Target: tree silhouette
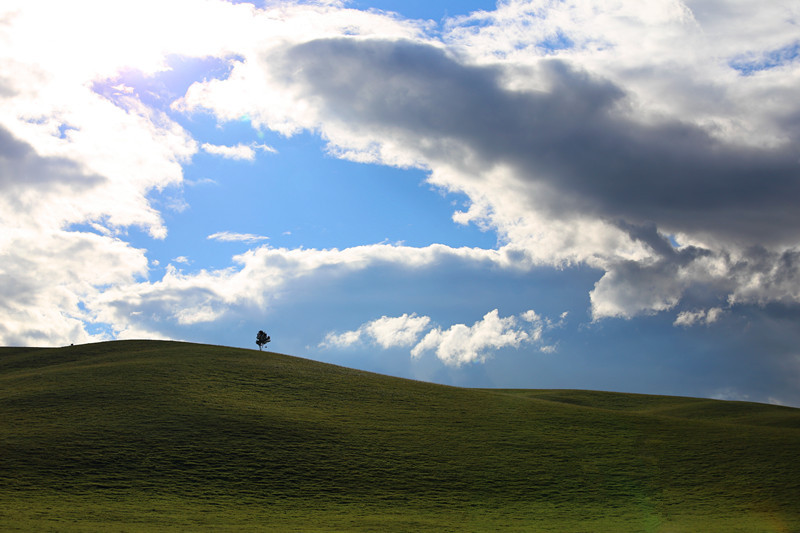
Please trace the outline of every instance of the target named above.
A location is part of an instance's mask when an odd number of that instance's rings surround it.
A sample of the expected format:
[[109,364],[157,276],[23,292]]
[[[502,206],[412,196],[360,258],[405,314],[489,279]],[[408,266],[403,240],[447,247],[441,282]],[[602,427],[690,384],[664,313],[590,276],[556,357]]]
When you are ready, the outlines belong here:
[[270,336],[267,335],[263,330],[259,330],[257,334],[256,341],[256,343],[259,347],[260,351],[264,348],[262,347],[271,341]]

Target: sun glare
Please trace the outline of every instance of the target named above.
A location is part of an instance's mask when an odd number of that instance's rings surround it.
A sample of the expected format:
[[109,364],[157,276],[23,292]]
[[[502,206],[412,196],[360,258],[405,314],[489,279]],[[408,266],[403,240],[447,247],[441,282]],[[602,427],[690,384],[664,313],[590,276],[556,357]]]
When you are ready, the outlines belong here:
[[137,69],[147,75],[168,68],[164,58],[170,54],[201,56],[218,53],[223,46],[226,27],[219,24],[230,18],[251,13],[251,8],[217,1],[179,0],[164,1],[146,0],[121,5],[117,3],[98,0],[83,0],[68,2],[43,0],[38,3],[40,9],[49,13],[48,17],[32,17],[29,11],[17,10],[12,6],[6,10],[16,18],[15,49],[23,51],[18,61],[34,64],[46,65],[71,78],[78,76],[91,79],[111,76],[120,69]]

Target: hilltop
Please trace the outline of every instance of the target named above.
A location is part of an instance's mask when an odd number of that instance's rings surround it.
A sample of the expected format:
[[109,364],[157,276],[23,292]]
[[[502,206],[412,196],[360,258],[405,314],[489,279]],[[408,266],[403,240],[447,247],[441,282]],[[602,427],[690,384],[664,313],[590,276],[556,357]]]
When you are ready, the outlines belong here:
[[439,531],[800,531],[800,409],[751,403],[585,391],[464,389],[383,376],[280,354],[224,347],[160,341],[119,341],[54,349],[0,348],[0,530],[112,530]]

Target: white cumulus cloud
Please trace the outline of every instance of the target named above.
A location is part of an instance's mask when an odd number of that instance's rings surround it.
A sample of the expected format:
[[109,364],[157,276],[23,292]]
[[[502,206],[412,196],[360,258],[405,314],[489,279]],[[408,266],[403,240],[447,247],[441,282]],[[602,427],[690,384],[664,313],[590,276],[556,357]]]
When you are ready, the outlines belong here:
[[519,327],[515,317],[500,317],[497,309],[486,314],[482,319],[469,326],[462,324],[455,324],[444,330],[437,328],[431,330],[426,335],[411,351],[411,356],[417,358],[427,351],[433,351],[438,359],[447,365],[456,366],[473,362],[483,362],[492,351],[507,347],[519,347],[521,343],[533,340],[539,336]]
[[686,311],[680,312],[674,322],[674,325],[679,326],[688,327],[700,324],[708,325],[717,321],[724,312],[723,308],[716,307],[706,310]]
[[[509,347],[518,348],[523,344],[537,343],[542,340],[543,331],[562,326],[566,317],[564,312],[557,323],[542,317],[532,310],[526,311],[518,316],[500,317],[496,308],[472,325],[454,324],[446,329],[431,326],[431,317],[405,314],[398,317],[383,317],[363,324],[357,329],[340,333],[330,332],[319,346],[325,348],[346,348],[365,341],[373,343],[384,349],[396,347],[412,347],[410,353],[413,358],[418,358],[430,350],[446,365],[457,366],[472,362],[482,362],[496,350]],[[549,353],[555,352],[555,345],[540,346],[540,352]]]
[[399,317],[388,317],[384,316],[368,324],[364,328],[364,332],[373,339],[380,346],[384,349],[397,346],[410,346],[416,342],[420,334],[428,325],[430,321],[430,317],[405,314]]
[[398,317],[389,317],[385,316],[362,325],[358,329],[337,334],[330,332],[319,346],[344,348],[366,340],[373,342],[384,349],[396,347],[410,346],[417,342],[419,336],[427,327],[430,322],[430,318],[426,316],[418,316],[413,314],[404,314]]

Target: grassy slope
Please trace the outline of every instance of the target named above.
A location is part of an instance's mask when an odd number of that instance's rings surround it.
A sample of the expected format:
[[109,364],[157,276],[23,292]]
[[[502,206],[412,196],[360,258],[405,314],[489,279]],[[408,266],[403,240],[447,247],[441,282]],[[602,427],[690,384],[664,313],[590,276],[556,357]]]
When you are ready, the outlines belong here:
[[0,530],[143,530],[240,529],[288,531],[483,531],[800,531],[800,410],[757,404],[581,391],[487,390],[460,389],[386,377],[276,354],[211,346],[151,341],[129,341],[51,349],[0,349]]

